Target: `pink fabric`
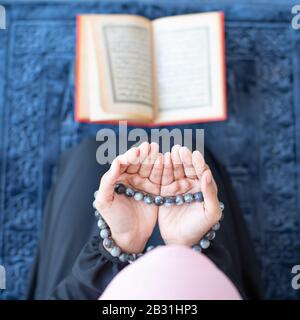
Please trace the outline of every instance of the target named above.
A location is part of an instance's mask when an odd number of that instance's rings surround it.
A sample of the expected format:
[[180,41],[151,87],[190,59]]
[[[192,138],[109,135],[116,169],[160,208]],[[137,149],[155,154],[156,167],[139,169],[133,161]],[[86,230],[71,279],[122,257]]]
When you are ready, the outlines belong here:
[[210,299],[214,300],[227,299],[233,300],[241,298],[237,290],[229,279],[205,255],[195,252],[187,247],[174,245],[160,247],[152,250],[118,273],[105,290],[99,299],[108,300],[144,300],[177,299],[181,300],[190,299],[205,300]]

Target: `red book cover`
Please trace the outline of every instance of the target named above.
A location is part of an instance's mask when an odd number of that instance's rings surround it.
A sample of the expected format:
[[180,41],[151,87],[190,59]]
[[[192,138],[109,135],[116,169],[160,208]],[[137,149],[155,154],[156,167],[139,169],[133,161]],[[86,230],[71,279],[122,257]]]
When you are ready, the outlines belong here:
[[[79,111],[81,107],[81,83],[82,79],[81,68],[81,50],[85,49],[82,45],[82,41],[83,37],[82,32],[82,15],[78,15],[76,19],[76,50],[75,93],[75,120],[79,122],[92,123],[114,124],[118,124],[118,122],[126,120],[128,123],[128,125],[149,127],[152,127],[170,125],[187,124],[208,122],[219,121],[223,121],[227,119],[226,87],[226,58],[225,51],[224,12],[218,12],[218,16],[220,29],[221,49],[220,77],[221,77],[222,84],[221,88],[223,97],[222,101],[224,101],[220,107],[222,111],[220,116],[214,117],[209,116],[205,117],[197,118],[191,118],[187,120],[180,120],[173,121],[171,118],[170,121],[159,122],[159,123],[151,121],[127,120],[123,118],[119,120],[105,120],[105,119],[97,121],[86,118],[79,115]],[[88,15],[84,15],[85,17]]]

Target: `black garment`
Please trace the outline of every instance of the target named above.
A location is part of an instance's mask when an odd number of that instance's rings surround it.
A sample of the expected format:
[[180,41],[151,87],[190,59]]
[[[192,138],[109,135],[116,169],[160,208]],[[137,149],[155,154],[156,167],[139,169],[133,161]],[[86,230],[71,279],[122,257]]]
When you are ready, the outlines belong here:
[[[45,208],[43,230],[30,282],[27,299],[97,299],[111,280],[126,264],[120,263],[118,259],[110,256],[102,246],[98,233],[92,205],[94,191],[98,189],[100,178],[108,169],[109,165],[101,166],[96,162],[95,156],[98,145],[95,141],[85,141],[77,147],[66,152],[61,158],[59,163],[56,182],[49,194]],[[211,169],[219,189],[219,198],[225,205],[225,217],[218,232],[213,245],[205,251],[208,257],[231,279],[244,298],[257,299],[262,298],[260,274],[252,245],[241,213],[232,189],[228,176],[222,167],[207,149],[205,151],[205,159]],[[148,244],[163,244],[157,224]]]

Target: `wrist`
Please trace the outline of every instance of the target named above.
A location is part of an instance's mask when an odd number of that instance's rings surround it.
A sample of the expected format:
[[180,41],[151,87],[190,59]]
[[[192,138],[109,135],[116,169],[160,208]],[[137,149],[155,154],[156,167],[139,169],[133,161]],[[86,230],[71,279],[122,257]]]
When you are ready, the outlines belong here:
[[182,242],[183,241],[179,241],[178,239],[163,239],[165,245],[181,245],[188,246],[187,244]]
[[189,247],[191,247],[197,251],[201,251],[203,249],[207,249],[210,245],[211,241],[215,239],[216,231],[220,229],[220,224],[218,221],[209,231],[200,235],[192,237],[162,237],[166,245],[181,245]]
[[196,239],[186,239],[176,238],[172,239],[168,238],[163,238],[164,243],[167,245],[181,245],[190,247],[192,246],[199,241],[200,238],[201,240],[201,237],[197,237],[197,241]]
[[123,252],[132,253],[139,253],[144,251],[148,239],[147,237],[143,237],[130,234],[120,234],[112,232],[112,236],[111,236],[117,246],[121,247],[120,248]]
[[197,232],[192,232],[185,230],[179,230],[175,229],[177,230],[163,230],[166,232],[161,232],[161,235],[163,240],[166,245],[181,245],[190,247],[199,242],[200,239],[204,237],[206,233],[205,231]]

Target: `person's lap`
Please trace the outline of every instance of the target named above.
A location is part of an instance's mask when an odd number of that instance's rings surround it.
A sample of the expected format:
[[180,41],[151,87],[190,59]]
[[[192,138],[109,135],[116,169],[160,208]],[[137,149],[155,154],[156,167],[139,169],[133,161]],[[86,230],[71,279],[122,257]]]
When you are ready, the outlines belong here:
[[[101,176],[108,170],[109,165],[99,165],[96,161],[96,150],[98,146],[97,142],[93,140],[88,140],[63,155],[58,165],[57,178],[49,194],[44,212],[44,221],[37,259],[30,285],[28,298],[47,298],[60,281],[68,275],[79,252],[91,236],[97,234],[97,228],[92,205],[94,191],[98,189]],[[227,175],[207,149],[205,153],[206,162],[210,167],[219,189],[219,198],[225,205],[225,217],[217,234],[216,241],[226,248],[230,255],[231,263],[225,265],[222,255],[212,254],[212,260],[243,290],[247,291],[247,295],[259,297],[259,279],[256,275],[257,267],[251,242],[246,229],[245,224],[230,185]],[[163,244],[157,225],[150,239],[149,244]],[[244,270],[247,264],[252,266],[249,270]]]

